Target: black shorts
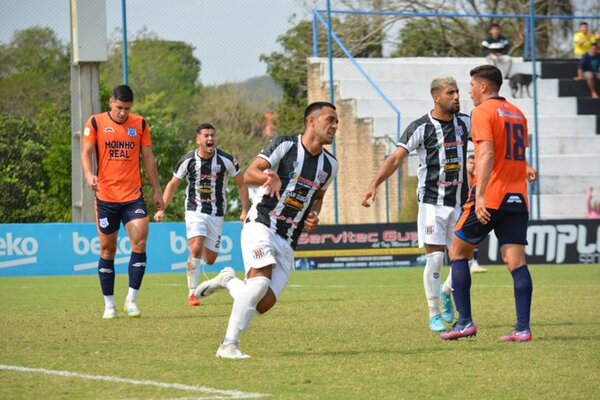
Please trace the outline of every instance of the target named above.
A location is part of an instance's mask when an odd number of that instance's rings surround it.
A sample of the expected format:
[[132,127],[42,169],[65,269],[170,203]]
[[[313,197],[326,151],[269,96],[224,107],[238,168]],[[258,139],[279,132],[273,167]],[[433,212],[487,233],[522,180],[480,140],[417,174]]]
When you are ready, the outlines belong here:
[[125,225],[132,220],[136,219],[147,218],[148,216],[147,208],[143,198],[125,203],[112,203],[102,201],[96,198],[96,205],[97,225],[99,230],[106,235],[111,234],[119,230],[121,221],[125,227]]
[[493,230],[499,242],[500,246],[510,244],[527,245],[527,228],[529,217],[527,206],[523,195],[519,194],[507,194],[498,210],[491,209],[487,209],[490,214],[490,221],[484,225],[477,218],[475,211],[474,190],[472,196],[463,208],[455,229],[455,235],[467,242],[475,245],[485,239],[489,233]]

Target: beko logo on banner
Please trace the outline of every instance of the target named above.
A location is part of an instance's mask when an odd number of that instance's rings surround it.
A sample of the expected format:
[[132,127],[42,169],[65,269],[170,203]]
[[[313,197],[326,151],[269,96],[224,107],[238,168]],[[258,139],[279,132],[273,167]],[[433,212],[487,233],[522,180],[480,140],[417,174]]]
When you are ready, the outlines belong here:
[[[527,237],[528,243],[526,250],[526,255],[533,256],[545,257],[545,262],[562,263],[566,260],[568,245],[576,246],[576,251],[578,254],[578,261],[584,263],[595,263],[600,256],[600,225],[596,231],[596,243],[587,243],[588,230],[586,226],[581,224],[559,224],[555,225],[533,225],[528,227]],[[491,261],[497,261],[498,245],[497,239],[494,235],[490,235],[490,245],[488,251],[488,255]]]
[[39,247],[39,245],[36,239],[32,237],[13,237],[11,233],[6,233],[6,237],[0,237],[0,256],[16,256],[21,258],[0,262],[0,268],[5,268],[37,263],[37,254]]

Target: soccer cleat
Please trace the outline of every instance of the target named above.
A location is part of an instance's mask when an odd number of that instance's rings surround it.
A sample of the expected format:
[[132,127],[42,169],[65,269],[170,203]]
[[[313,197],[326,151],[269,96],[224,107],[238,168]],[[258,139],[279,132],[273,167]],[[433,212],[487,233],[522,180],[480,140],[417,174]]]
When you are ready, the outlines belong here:
[[514,330],[509,334],[505,336],[502,336],[499,340],[499,342],[528,342],[532,341],[533,337],[531,331],[527,329],[527,330],[518,331]]
[[471,274],[484,273],[488,271],[487,268],[485,268],[480,265],[476,262],[473,262],[473,263],[470,269]]
[[450,332],[446,333],[442,333],[440,336],[442,340],[456,340],[477,335],[477,329],[476,325],[472,322],[471,322],[462,327],[457,324]]
[[232,343],[226,343],[228,344],[222,343],[216,353],[217,358],[230,359],[249,359],[250,356],[242,352],[238,347],[238,346]]
[[455,318],[455,314],[453,302],[451,296],[446,294],[442,289],[441,294],[442,306],[442,310],[441,317],[443,321],[449,324],[453,323]]
[[221,289],[225,288],[225,283],[231,279],[235,277],[235,273],[232,267],[224,267],[218,275],[211,279],[205,281],[200,284],[195,290],[193,294],[197,298],[201,298],[206,297]]
[[117,312],[116,307],[106,307],[103,314],[103,319],[112,319],[117,318]]
[[435,315],[430,318],[429,325],[430,330],[437,333],[446,332],[447,332],[447,330],[444,324],[440,315]]
[[135,302],[127,300],[124,305],[124,309],[127,313],[129,317],[134,318],[141,317],[141,313],[137,306]]
[[188,301],[188,305],[189,307],[193,307],[200,306],[201,304],[201,303],[196,296],[193,293],[189,296]]

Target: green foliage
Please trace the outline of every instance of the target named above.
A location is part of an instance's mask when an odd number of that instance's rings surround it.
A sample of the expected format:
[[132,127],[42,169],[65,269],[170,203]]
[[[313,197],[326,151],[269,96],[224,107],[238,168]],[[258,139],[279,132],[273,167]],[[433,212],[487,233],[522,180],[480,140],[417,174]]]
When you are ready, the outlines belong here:
[[70,101],[70,94],[69,55],[67,47],[61,43],[54,32],[49,28],[34,27],[26,30],[16,32],[8,45],[0,44],[0,112],[15,116],[34,117],[40,109],[52,104],[60,111],[69,109]]
[[[427,329],[428,312],[423,290],[422,268],[398,268],[330,271],[305,271],[293,273],[282,298],[269,313],[255,319],[241,338],[240,348],[252,356],[250,360],[234,361],[217,359],[214,354],[225,332],[233,300],[224,290],[204,300],[201,308],[186,307],[187,288],[185,274],[146,274],[138,302],[144,315],[139,319],[128,319],[119,308],[119,318],[107,321],[100,318],[104,307],[96,276],[0,279],[2,305],[1,364],[206,387],[223,390],[270,394],[266,399],[379,399],[594,399],[598,395],[595,377],[599,374],[600,345],[597,312],[600,266],[596,265],[530,266],[535,288],[532,315],[533,343],[497,343],[498,337],[511,331],[515,316],[512,279],[504,267],[490,267],[488,273],[473,275],[473,315],[480,331],[476,338],[447,343]],[[180,389],[133,385],[3,370],[0,374],[0,399],[91,399],[242,398],[241,394],[186,392]],[[120,306],[127,292],[127,274],[117,276],[115,295]],[[148,259],[149,272],[154,260]]]

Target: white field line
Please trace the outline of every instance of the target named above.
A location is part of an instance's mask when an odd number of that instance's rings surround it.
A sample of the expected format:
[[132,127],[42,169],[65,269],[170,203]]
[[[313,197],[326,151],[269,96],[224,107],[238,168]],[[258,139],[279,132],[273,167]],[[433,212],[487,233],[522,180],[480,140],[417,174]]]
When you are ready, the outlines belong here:
[[211,399],[240,399],[261,398],[271,395],[256,393],[249,393],[238,391],[222,390],[201,386],[195,386],[173,383],[166,383],[148,380],[136,380],[111,376],[82,374],[66,371],[62,371],[39,368],[32,368],[17,366],[4,365],[0,364],[0,370],[4,370],[28,373],[35,373],[45,375],[50,375],[94,381],[101,381],[115,383],[143,386],[151,386],[163,389],[172,389],[205,394],[219,395],[221,397],[211,397]]

